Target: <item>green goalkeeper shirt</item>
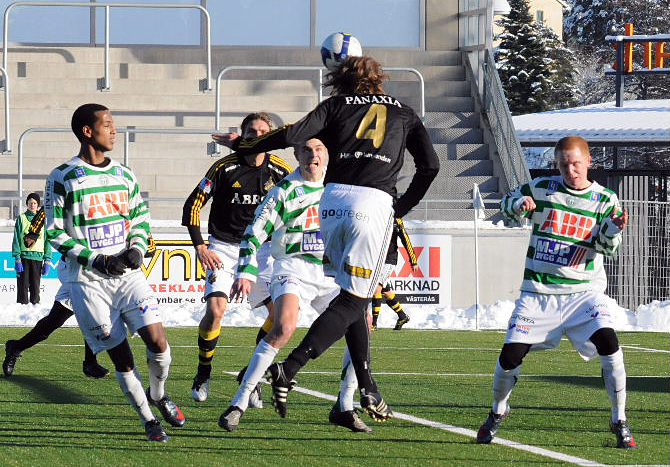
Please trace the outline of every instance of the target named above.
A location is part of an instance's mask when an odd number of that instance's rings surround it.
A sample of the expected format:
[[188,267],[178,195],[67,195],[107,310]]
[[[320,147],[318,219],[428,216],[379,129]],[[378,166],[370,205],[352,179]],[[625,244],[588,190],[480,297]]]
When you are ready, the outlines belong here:
[[47,181],[45,191],[46,234],[49,241],[68,261],[66,282],[78,281],[101,280],[109,277],[91,268],[93,263],[100,254],[115,255],[131,245],[143,253],[147,250],[150,218],[148,209],[142,199],[135,175],[130,169],[115,161],[111,160],[103,167],[88,164],[79,157],[75,157],[51,171]]
[[[549,294],[567,294],[586,291],[605,292],[607,281],[603,265],[603,255],[613,255],[621,243],[622,231],[611,221],[611,216],[621,214],[621,209],[616,195],[613,191],[593,182],[587,189],[575,190],[566,186],[561,176],[536,178],[507,194],[501,202],[501,213],[509,219],[518,220],[524,217],[530,219],[532,226],[521,291]],[[518,212],[522,197],[532,197],[537,207],[532,212]]]

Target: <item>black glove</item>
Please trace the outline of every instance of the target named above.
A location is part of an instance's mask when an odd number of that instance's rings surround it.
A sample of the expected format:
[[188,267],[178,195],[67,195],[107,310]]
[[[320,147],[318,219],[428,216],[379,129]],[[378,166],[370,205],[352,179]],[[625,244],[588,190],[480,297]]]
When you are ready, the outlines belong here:
[[125,271],[126,266],[124,262],[120,257],[100,254],[101,255],[97,256],[93,263],[93,268],[104,274],[112,276],[118,276],[122,275]]
[[125,266],[131,269],[138,269],[141,265],[143,260],[143,256],[141,252],[136,248],[128,248],[127,250],[123,251],[119,257],[123,262]]

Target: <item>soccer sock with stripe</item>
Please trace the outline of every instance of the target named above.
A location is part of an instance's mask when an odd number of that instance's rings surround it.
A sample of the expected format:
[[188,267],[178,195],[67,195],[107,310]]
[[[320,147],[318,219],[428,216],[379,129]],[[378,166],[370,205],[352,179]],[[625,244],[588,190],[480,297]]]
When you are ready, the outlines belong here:
[[341,375],[340,388],[337,401],[339,405],[340,411],[350,411],[354,410],[353,401],[354,395],[358,386],[355,371],[351,362],[351,358],[348,347],[345,347],[345,352],[343,356],[342,371]]
[[507,401],[518,378],[520,371],[520,366],[517,367],[511,370],[505,370],[500,364],[499,359],[496,363],[496,367],[493,380],[493,400],[492,411],[496,414],[503,414],[507,409]]
[[239,407],[243,411],[247,409],[250,395],[263,376],[268,367],[271,365],[279,350],[268,344],[265,340],[261,340],[255,350],[252,356],[239,388],[230,405]]
[[376,326],[379,314],[380,314],[382,301],[382,293],[380,292],[381,293],[376,293],[373,295],[372,302],[372,310],[373,326]]
[[600,355],[602,376],[605,386],[611,402],[611,418],[614,423],[620,420],[626,420],[625,408],[626,400],[626,375],[623,358],[623,351],[620,349],[610,355]]
[[216,346],[222,329],[220,327],[214,330],[204,330],[199,328],[198,346],[199,348],[199,356],[198,375],[209,378],[211,373],[211,362],[215,353]]
[[264,337],[268,334],[271,329],[273,324],[273,320],[268,316],[263,324],[259,330],[256,337],[256,343],[259,344]]
[[405,318],[406,316],[402,307],[394,291],[392,289],[387,292],[386,304],[397,314],[399,318]]
[[165,351],[157,353],[146,348],[147,362],[149,371],[150,389],[151,398],[155,401],[162,399],[165,393],[164,388],[165,382],[167,379],[171,362],[171,352],[169,344]]
[[128,399],[131,405],[137,412],[143,425],[148,421],[155,419],[155,417],[151,410],[144,391],[139,373],[136,368],[133,371],[123,372],[116,371],[116,377],[121,389]]

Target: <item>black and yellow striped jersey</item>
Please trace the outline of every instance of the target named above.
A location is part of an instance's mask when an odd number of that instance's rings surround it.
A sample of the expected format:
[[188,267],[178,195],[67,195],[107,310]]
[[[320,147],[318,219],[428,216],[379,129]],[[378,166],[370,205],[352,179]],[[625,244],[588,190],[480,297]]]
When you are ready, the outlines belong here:
[[415,173],[407,191],[398,198],[395,207],[395,217],[402,217],[422,199],[439,170],[439,161],[423,123],[411,108],[390,95],[380,94],[335,95],[321,103],[305,117],[293,125],[287,125],[253,140],[238,140],[232,145],[243,154],[255,153],[300,144],[310,138],[319,138],[329,150],[329,162],[324,184],[335,183],[376,188],[390,194],[395,200],[397,178],[403,163],[406,148],[414,159]]
[[182,224],[188,228],[193,242],[196,246],[204,243],[200,230],[200,210],[212,197],[212,204],[208,224],[208,233],[218,240],[233,243],[239,243],[246,227],[253,219],[255,210],[270,189],[293,170],[282,158],[268,153],[260,166],[250,166],[243,155],[234,153],[216,161],[209,169],[204,177],[198,184],[187,199],[183,207]]

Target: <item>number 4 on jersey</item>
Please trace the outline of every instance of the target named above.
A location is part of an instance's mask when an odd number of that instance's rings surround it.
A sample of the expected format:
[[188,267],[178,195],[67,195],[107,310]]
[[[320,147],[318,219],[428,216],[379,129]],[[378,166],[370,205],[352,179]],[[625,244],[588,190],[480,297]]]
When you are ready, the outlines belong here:
[[[382,104],[372,104],[360,123],[355,135],[357,139],[371,139],[374,147],[378,149],[382,144],[385,138],[387,114],[387,107]],[[375,123],[375,127],[371,128],[372,123]]]

